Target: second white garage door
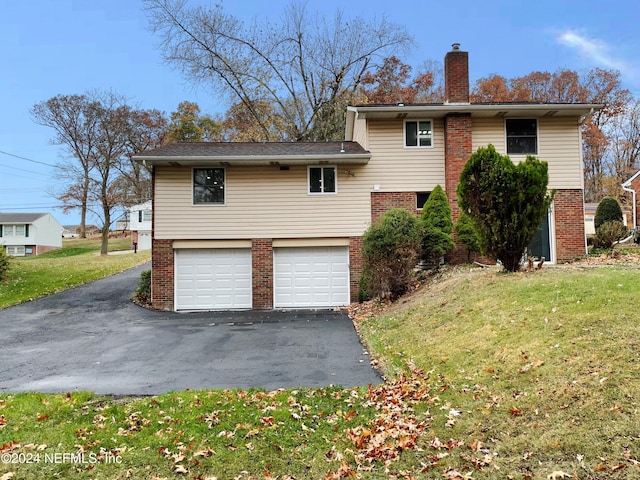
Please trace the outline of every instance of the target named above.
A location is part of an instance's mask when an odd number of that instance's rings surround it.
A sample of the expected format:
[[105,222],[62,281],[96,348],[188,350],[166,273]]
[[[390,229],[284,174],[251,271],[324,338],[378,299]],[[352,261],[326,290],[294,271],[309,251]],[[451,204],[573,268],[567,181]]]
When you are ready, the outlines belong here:
[[274,308],[306,308],[343,306],[350,304],[349,271],[349,254],[348,247],[290,247],[285,248],[274,248]]
[[211,310],[250,309],[252,305],[251,249],[180,249],[176,250],[175,294],[177,310]]

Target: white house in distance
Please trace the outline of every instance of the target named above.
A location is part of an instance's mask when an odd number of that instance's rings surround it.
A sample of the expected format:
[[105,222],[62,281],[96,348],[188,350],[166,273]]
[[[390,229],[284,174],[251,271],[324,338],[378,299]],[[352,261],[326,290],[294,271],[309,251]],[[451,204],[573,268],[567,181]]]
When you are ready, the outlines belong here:
[[[144,203],[130,207],[130,225],[132,244],[132,248],[139,250],[147,250],[151,249],[152,213],[152,201],[148,201]],[[137,244],[135,247],[133,243]]]
[[4,247],[8,256],[32,256],[62,247],[62,237],[63,227],[53,216],[47,213],[0,213],[0,246]]

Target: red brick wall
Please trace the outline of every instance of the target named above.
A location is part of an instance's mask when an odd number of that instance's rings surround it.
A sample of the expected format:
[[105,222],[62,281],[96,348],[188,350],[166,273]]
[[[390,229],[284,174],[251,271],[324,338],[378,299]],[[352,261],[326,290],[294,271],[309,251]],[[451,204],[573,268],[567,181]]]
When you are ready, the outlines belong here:
[[350,237],[349,255],[350,281],[350,290],[351,302],[357,302],[359,294],[359,284],[363,269],[363,260],[361,255],[362,243],[362,237]]
[[385,212],[392,208],[403,208],[417,214],[416,201],[417,203],[416,192],[371,192],[371,219],[372,223],[376,223]]
[[252,271],[253,293],[253,309],[273,309],[273,248],[271,239],[252,239]]
[[469,103],[469,85],[468,62],[468,52],[464,52],[459,50],[452,50],[446,54],[444,63],[445,77],[445,101],[453,103]]
[[[457,198],[457,187],[459,183],[460,175],[472,152],[472,122],[470,114],[450,114],[445,119],[445,184],[444,188],[448,198],[452,213],[452,218],[455,225],[460,213]],[[466,247],[457,241],[454,234],[454,241],[456,241],[456,246],[452,252],[447,256],[447,261],[451,263],[467,263],[468,257]]]
[[584,203],[582,190],[557,190],[555,195],[554,204],[555,229],[556,245],[556,259],[557,263],[563,263],[574,259],[586,253],[586,247],[584,223]]
[[166,310],[170,311],[174,309],[174,253],[172,240],[158,240],[154,238],[152,244],[152,307],[159,310]]

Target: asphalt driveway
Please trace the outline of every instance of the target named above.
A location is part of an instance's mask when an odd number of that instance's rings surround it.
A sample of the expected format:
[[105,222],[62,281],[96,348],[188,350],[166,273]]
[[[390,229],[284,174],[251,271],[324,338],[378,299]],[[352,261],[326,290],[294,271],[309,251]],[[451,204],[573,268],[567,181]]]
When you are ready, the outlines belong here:
[[261,387],[269,389],[324,386],[328,385],[361,386],[382,381],[373,369],[350,320],[343,311],[268,311],[192,313],[152,312],[131,303],[129,299],[137,285],[140,273],[147,265],[93,283],[24,304],[0,310],[0,392],[38,391],[42,392],[93,391],[101,394],[146,395],[186,389],[239,388]]

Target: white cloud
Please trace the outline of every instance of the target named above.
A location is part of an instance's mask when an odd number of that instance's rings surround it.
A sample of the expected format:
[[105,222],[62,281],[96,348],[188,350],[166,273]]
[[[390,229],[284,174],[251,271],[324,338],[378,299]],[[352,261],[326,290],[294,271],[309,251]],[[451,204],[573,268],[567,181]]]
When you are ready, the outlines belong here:
[[589,38],[573,30],[567,30],[557,35],[557,41],[562,44],[578,51],[585,58],[605,67],[618,70],[622,73],[628,73],[630,66],[624,60],[617,58],[611,53],[611,49],[608,44],[598,39]]

